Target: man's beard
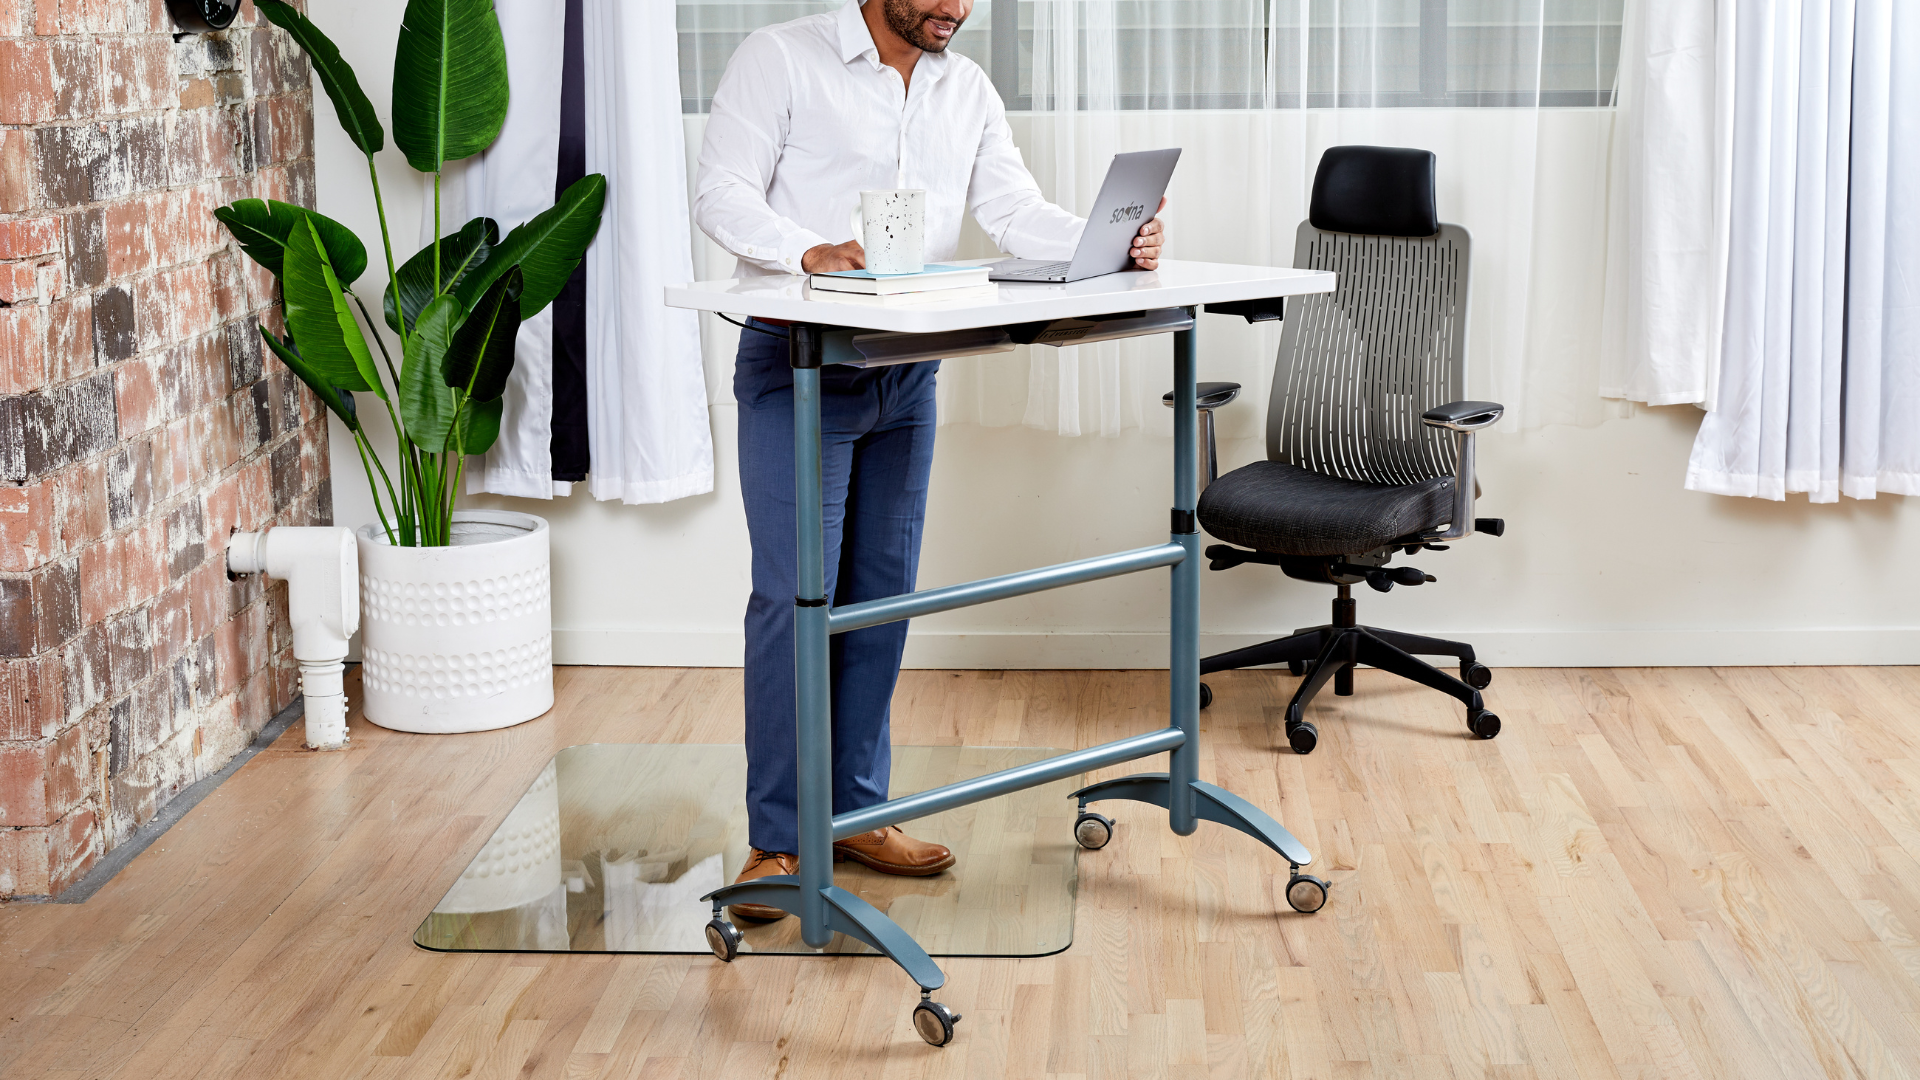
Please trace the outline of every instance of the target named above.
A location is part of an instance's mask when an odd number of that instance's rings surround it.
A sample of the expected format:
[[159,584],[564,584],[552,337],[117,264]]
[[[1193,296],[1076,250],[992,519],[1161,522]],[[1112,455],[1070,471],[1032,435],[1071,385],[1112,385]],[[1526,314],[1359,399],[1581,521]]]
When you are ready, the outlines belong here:
[[[943,52],[952,39],[938,39],[925,26],[931,15],[917,9],[911,0],[884,0],[883,14],[889,27],[904,40],[925,52]],[[956,36],[961,23],[957,23],[954,28]]]

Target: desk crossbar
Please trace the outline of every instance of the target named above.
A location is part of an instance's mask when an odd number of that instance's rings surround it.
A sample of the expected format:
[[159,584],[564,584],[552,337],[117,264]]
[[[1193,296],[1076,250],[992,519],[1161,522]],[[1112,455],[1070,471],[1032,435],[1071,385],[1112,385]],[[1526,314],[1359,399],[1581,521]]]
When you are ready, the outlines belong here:
[[851,604],[832,609],[828,615],[828,634],[837,634],[881,624],[1135,572],[1178,564],[1186,557],[1185,548],[1172,542],[1148,547],[1093,557],[976,581]]
[[1179,727],[1170,727],[980,776],[834,816],[832,838],[837,841],[885,826],[893,825],[1067,777],[1078,773],[1172,750],[1186,742],[1186,735]]

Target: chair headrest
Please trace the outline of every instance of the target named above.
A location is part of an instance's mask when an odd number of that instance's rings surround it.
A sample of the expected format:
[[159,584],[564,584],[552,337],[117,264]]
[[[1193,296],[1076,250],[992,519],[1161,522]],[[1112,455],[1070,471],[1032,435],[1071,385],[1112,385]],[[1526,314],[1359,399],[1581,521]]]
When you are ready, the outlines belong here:
[[1309,221],[1316,228],[1326,231],[1404,237],[1430,237],[1439,231],[1435,192],[1436,157],[1431,151],[1409,148],[1351,145],[1328,148],[1319,163],[1312,190]]

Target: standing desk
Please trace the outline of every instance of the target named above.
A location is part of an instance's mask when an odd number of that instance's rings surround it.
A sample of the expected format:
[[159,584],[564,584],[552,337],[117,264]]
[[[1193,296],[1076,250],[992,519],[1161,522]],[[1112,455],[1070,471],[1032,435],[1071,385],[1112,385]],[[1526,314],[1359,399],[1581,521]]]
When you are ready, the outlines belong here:
[[[1194,514],[1197,497],[1196,317],[1200,307],[1253,320],[1279,318],[1285,297],[1333,291],[1336,275],[1323,271],[1163,260],[1157,270],[1125,272],[1066,284],[1000,284],[995,301],[884,307],[808,300],[798,277],[700,282],[665,289],[668,306],[788,321],[793,382],[798,574],[794,613],[797,711],[798,872],[724,887],[707,895],[715,912],[706,934],[718,959],[733,960],[741,938],[722,910],[728,904],[764,904],[799,916],[805,943],[820,949],[839,931],[896,961],[923,991],[911,1019],[922,1039],[939,1046],[950,1040],[958,1017],[930,998],[945,976],[921,946],[885,914],[832,882],[833,841],[1121,762],[1166,752],[1169,770],[1102,781],[1077,791],[1076,839],[1087,848],[1105,846],[1112,824],[1086,807],[1097,800],[1132,799],[1165,808],[1174,833],[1190,836],[1204,819],[1244,832],[1278,852],[1293,868],[1286,896],[1298,910],[1317,910],[1325,898],[1325,883],[1298,872],[1312,860],[1308,850],[1267,812],[1198,776],[1200,541]],[[824,585],[819,378],[824,363],[876,365],[1008,352],[1018,344],[1066,345],[1171,332],[1173,336],[1174,500],[1167,543],[960,584],[830,608]],[[1159,567],[1171,568],[1170,723],[1168,727],[836,815],[832,811],[829,637],[836,633]]]

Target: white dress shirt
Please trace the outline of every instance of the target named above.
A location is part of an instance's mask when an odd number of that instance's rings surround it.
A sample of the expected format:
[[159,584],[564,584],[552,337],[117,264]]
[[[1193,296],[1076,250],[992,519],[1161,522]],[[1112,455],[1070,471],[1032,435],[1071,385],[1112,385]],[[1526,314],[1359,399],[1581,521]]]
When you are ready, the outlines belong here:
[[1020,257],[1066,259],[1073,254],[1085,221],[1045,201],[1013,142],[1002,102],[983,69],[963,55],[922,52],[907,88],[897,71],[883,63],[856,0],[836,10],[757,30],[738,46],[714,95],[698,166],[693,218],[704,232],[739,259],[738,277],[801,273],[804,251],[851,238],[849,218],[862,190],[917,188],[926,189],[925,260],[950,260],[958,248],[962,213],[968,208],[999,249]]

